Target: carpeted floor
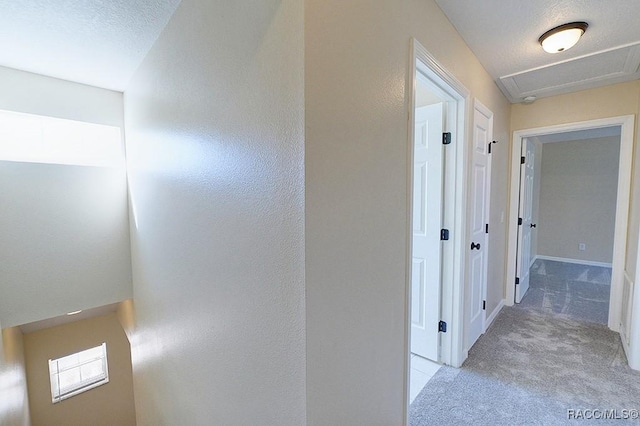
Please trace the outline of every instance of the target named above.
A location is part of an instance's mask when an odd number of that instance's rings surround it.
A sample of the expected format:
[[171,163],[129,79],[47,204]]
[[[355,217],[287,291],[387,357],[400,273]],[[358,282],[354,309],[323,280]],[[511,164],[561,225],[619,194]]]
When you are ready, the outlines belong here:
[[[581,310],[564,309],[572,303],[551,303],[563,297],[550,297],[547,293],[546,302],[504,308],[490,328],[471,349],[467,360],[461,369],[441,367],[410,406],[410,422],[412,426],[436,425],[557,425],[576,423],[585,420],[568,420],[568,410],[593,409],[604,410],[617,409],[616,415],[623,416],[625,409],[640,409],[640,373],[630,369],[627,364],[618,334],[611,331],[604,325],[581,319]],[[627,424],[633,421],[615,420],[597,420],[597,424]],[[555,307],[564,306],[557,313]],[[550,275],[547,267],[545,275]]]
[[536,260],[530,270],[530,287],[519,306],[574,319],[607,324],[608,318],[611,272],[611,268],[596,266],[575,264],[545,260]]

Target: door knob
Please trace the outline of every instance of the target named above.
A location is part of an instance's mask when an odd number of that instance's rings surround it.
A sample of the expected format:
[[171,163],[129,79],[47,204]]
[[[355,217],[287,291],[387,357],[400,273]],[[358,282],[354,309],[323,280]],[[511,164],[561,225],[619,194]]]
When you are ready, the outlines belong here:
[[531,229],[532,228],[536,228],[536,224],[532,224],[534,223],[530,224]]
[[471,246],[471,250],[478,249],[476,250],[480,250],[480,243],[473,243],[472,241]]

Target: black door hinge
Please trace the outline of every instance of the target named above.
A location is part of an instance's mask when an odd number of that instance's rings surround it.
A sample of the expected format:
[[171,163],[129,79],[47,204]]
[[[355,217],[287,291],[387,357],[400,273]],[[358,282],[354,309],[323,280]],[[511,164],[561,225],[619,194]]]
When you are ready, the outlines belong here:
[[444,132],[443,135],[443,142],[441,142],[445,145],[451,144],[451,132]]
[[520,283],[519,277],[516,277],[515,280],[515,284],[517,285],[521,284]]
[[521,164],[525,164],[526,163],[526,159],[523,155],[521,158]]
[[485,310],[486,310],[486,301],[483,301],[482,309]]
[[489,224],[485,224],[485,233],[487,233],[488,235],[489,231]]
[[518,225],[522,225],[523,224],[523,220],[522,218],[518,218]]
[[491,154],[492,150],[491,142],[489,142],[488,147],[488,153]]
[[441,332],[446,332],[447,330],[447,323],[443,321],[439,321],[438,326],[438,331]]
[[449,240],[449,230],[447,229],[441,229],[440,238],[440,240],[446,241],[444,240]]

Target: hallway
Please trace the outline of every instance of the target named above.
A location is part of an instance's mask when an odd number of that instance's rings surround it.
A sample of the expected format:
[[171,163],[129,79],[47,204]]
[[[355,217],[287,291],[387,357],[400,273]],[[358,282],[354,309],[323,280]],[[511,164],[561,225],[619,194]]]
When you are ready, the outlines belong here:
[[636,416],[640,407],[640,373],[632,370],[627,365],[619,335],[606,327],[606,310],[602,306],[608,307],[608,292],[606,299],[607,269],[538,261],[532,269],[532,287],[521,305],[505,307],[487,333],[481,337],[470,351],[469,357],[461,369],[442,367],[425,387],[410,408],[411,425],[452,424],[485,424],[489,425],[538,424],[551,425],[568,423],[569,409],[618,410],[610,413],[616,417]]

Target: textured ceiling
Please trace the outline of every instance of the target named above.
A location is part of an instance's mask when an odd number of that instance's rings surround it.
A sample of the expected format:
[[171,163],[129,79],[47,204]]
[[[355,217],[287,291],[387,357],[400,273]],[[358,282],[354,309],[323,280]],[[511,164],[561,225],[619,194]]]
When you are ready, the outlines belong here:
[[[513,102],[519,102],[526,96],[534,95],[540,97],[553,95],[640,78],[638,71],[640,43],[640,26],[637,21],[640,14],[640,0],[546,0],[524,1],[502,0],[435,0],[492,77],[508,98]],[[589,23],[589,27],[579,43],[569,50],[556,54],[548,54],[542,50],[537,40],[541,34],[554,27],[571,21],[585,21]]]
[[131,77],[162,31],[179,4],[180,0],[9,0],[0,2],[0,65],[123,92]]

